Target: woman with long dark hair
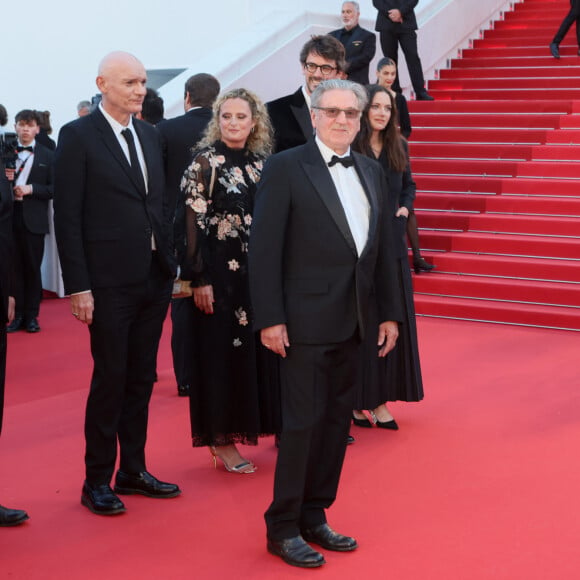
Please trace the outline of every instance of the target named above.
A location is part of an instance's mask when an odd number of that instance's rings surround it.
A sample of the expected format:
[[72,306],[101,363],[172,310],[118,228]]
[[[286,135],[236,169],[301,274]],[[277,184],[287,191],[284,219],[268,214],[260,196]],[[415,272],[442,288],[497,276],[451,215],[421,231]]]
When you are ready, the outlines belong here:
[[[376,333],[372,329],[379,324],[375,303],[371,300],[367,337],[361,347],[355,406],[353,421],[357,426],[371,427],[373,422],[377,427],[388,429],[399,429],[397,424],[386,405],[387,401],[419,401],[424,397],[419,357],[412,284],[407,252],[406,239],[407,218],[412,210],[416,189],[411,172],[406,141],[398,129],[395,99],[391,91],[379,85],[371,85],[367,88],[369,100],[361,119],[361,129],[352,148],[378,161],[384,169],[388,183],[388,199],[385,204],[387,219],[394,220],[393,228],[399,267],[399,284],[404,301],[405,320],[399,327],[399,336],[396,347],[384,359],[376,357]],[[364,413],[365,409],[370,413],[370,421]]]

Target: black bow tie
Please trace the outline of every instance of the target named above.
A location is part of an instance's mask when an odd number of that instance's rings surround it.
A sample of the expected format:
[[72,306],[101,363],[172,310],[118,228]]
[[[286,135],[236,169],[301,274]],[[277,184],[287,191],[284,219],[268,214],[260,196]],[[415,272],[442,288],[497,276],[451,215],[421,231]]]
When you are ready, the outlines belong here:
[[354,165],[354,161],[352,157],[353,156],[338,157],[337,155],[333,155],[328,165],[330,167],[334,166],[335,164],[340,163],[346,168],[350,167]]
[[31,146],[18,146],[17,145],[16,150],[18,153],[20,152],[27,151],[33,152],[33,147]]

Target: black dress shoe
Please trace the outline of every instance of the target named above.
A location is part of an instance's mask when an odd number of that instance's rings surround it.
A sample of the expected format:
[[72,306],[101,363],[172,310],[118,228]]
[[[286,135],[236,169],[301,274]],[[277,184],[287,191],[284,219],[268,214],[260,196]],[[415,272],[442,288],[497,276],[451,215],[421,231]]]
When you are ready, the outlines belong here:
[[398,430],[399,428],[398,424],[396,423],[395,419],[391,419],[391,420],[383,422],[377,420],[375,424],[379,428],[391,430]]
[[425,90],[416,94],[416,100],[427,101],[434,101],[435,99]]
[[9,333],[15,332],[19,330],[24,329],[24,321],[22,317],[15,317],[11,323],[6,327],[6,332]]
[[355,438],[352,435],[348,434],[347,439],[347,445],[351,445],[352,444],[355,442]]
[[33,318],[26,322],[26,331],[30,333],[36,333],[40,331],[41,329],[36,318]]
[[365,428],[371,428],[372,426],[371,422],[365,417],[364,419],[358,418],[353,415],[352,420],[354,425]]
[[435,265],[429,263],[421,257],[413,258],[413,265],[415,273],[419,274],[421,272],[429,272],[434,269],[435,269]]
[[280,557],[288,564],[299,567],[306,568],[310,568],[319,567],[325,564],[324,556],[310,547],[301,536],[296,536],[291,538],[280,540],[267,539],[267,549],[269,553]]
[[302,535],[305,541],[316,544],[326,549],[334,551],[351,551],[356,549],[358,545],[355,539],[338,533],[333,530],[325,523],[302,531]]
[[81,504],[85,506],[92,512],[99,515],[114,515],[126,512],[124,504],[113,492],[111,488],[108,484],[90,484],[85,481],[82,491],[81,500]]
[[0,505],[0,527],[7,527],[19,525],[23,523],[30,518],[24,510],[11,509]]
[[188,385],[178,385],[177,388],[178,396],[182,397],[186,397],[189,396],[190,392],[190,386]]
[[552,56],[557,59],[560,59],[559,46],[557,43],[553,42],[549,45],[549,48]]
[[175,497],[181,494],[180,488],[175,484],[163,482],[159,480],[146,471],[136,474],[128,474],[118,470],[114,488],[115,493],[127,495],[139,494],[155,498],[170,498]]

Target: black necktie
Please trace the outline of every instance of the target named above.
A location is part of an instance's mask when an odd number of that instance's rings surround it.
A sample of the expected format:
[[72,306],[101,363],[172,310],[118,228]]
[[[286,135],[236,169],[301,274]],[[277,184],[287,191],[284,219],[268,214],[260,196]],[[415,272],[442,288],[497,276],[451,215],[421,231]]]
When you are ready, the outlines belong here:
[[25,151],[28,151],[33,152],[33,147],[31,146],[17,146],[16,149],[17,153]]
[[129,128],[125,128],[121,133],[127,142],[129,150],[130,162],[133,175],[141,190],[145,193],[146,191],[144,179],[142,171],[137,154],[133,134]]
[[340,163],[346,168],[350,167],[354,165],[354,162],[352,156],[338,157],[337,155],[333,155],[328,165],[330,167],[334,166],[335,164]]

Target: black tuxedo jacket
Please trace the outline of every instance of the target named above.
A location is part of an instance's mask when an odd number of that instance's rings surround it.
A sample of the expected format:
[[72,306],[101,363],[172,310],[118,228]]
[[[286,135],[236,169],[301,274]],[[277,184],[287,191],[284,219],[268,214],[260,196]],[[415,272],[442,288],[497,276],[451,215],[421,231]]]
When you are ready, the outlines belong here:
[[382,214],[383,203],[386,199],[386,184],[384,174],[377,162],[353,152],[356,169],[370,204],[369,234],[366,247],[359,258],[344,211],[328,169],[315,141],[311,140],[303,146],[272,156],[265,165],[258,189],[251,233],[249,258],[251,294],[256,330],[286,323],[291,344],[327,344],[349,340],[357,330],[364,335],[368,296],[376,284],[381,320],[401,320],[401,315],[391,233],[391,221]]
[[348,80],[365,85],[369,83],[369,65],[375,55],[376,49],[376,34],[365,29],[358,25],[351,30],[350,34],[343,28],[328,33],[341,42],[345,48],[345,56],[348,63]]
[[12,241],[12,194],[10,185],[5,175],[5,168],[0,160],[0,324],[5,325],[7,321],[7,314],[8,298],[10,294],[10,286],[12,278],[12,258],[13,254]]
[[22,197],[23,218],[25,226],[30,233],[39,234],[45,234],[49,232],[48,204],[53,195],[53,169],[54,153],[49,149],[40,143],[36,142],[34,150],[33,162],[27,183],[33,185],[33,194]]
[[304,144],[313,136],[314,131],[309,110],[307,105],[301,87],[295,93],[288,95],[267,103],[267,107],[274,130],[275,146],[275,151],[278,152]]
[[179,263],[182,260],[185,240],[184,222],[185,204],[180,188],[181,180],[185,170],[193,160],[193,148],[201,138],[212,116],[212,110],[208,108],[197,108],[175,118],[162,121],[156,126],[162,138],[165,168],[165,188],[167,208],[171,217],[175,217],[174,240],[177,250],[177,256]]
[[[415,30],[418,28],[414,8],[418,5],[418,0],[373,0],[373,5],[378,11],[375,30],[380,31],[388,31],[393,32]],[[398,23],[392,22],[388,16],[388,11],[392,9],[396,9],[400,10],[403,18],[403,23]]]
[[159,257],[169,277],[175,272],[170,251],[171,225],[163,206],[165,182],[161,140],[157,130],[145,122],[132,119],[146,160],[148,180],[148,193],[143,192],[132,175],[130,166],[112,129],[100,110],[96,109],[93,113],[65,125],[60,131],[55,161],[55,230],[66,293],[74,293],[100,287],[113,287],[143,283],[148,279],[152,255],[151,236],[153,232]]

